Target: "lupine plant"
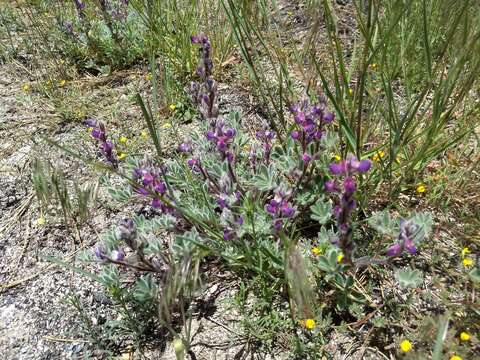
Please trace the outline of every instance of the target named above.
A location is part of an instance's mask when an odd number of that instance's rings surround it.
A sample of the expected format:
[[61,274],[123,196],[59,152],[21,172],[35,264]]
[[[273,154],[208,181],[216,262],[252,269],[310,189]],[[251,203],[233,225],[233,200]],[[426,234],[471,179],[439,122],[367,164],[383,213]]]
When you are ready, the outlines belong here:
[[[350,270],[361,266],[386,264],[407,253],[413,255],[419,250],[431,224],[429,216],[419,214],[395,222],[385,213],[377,214],[368,222],[383,235],[396,240],[380,254],[369,254],[358,238],[361,225],[357,220],[359,182],[372,167],[371,161],[350,155],[332,162],[332,154],[336,151],[337,138],[332,127],[335,117],[322,96],[308,96],[286,109],[292,114],[287,132],[280,136],[266,124],[256,132],[249,134],[244,131],[239,113],[232,111],[227,113],[220,110],[218,87],[212,75],[211,43],[205,34],[192,36],[192,43],[198,46],[200,58],[196,73],[198,80],[190,85],[191,98],[199,113],[197,128],[178,147],[176,156],[165,159],[160,145],[161,135],[139,96],[139,103],[144,112],[158,156],[133,159],[123,163],[118,162],[112,145],[107,138],[105,125],[95,120],[87,120],[92,136],[100,145],[100,152],[110,168],[112,176],[119,176],[127,190],[114,188],[109,191],[115,198],[143,204],[153,211],[153,217],[132,215],[106,234],[94,253],[93,259],[105,265],[108,273],[118,266],[140,273],[153,274],[137,278],[137,289],[142,288],[142,300],[152,302],[162,309],[159,321],[177,337],[181,335],[171,325],[179,312],[186,324],[187,304],[195,297],[201,275],[200,264],[205,263],[205,256],[216,257],[239,275],[260,277],[273,282],[273,287],[279,294],[286,285],[293,324],[308,324],[307,329],[313,328],[316,316],[310,305],[322,300],[322,291],[331,288],[338,292],[342,303],[336,307],[346,311],[351,298],[353,279]],[[318,298],[314,297],[305,278],[315,274]],[[315,258],[308,260],[310,246],[315,246]],[[183,342],[188,351],[189,339],[184,333]],[[194,281],[185,281],[194,272]],[[177,308],[180,297],[183,308]],[[308,229],[319,234],[313,237]],[[104,275],[106,285],[109,277]]]

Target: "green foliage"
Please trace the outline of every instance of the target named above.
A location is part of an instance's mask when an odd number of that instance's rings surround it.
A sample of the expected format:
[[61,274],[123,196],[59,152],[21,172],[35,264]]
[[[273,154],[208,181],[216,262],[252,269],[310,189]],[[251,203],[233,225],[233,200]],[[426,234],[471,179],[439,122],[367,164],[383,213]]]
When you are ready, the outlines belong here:
[[399,285],[403,288],[414,287],[418,287],[423,281],[423,279],[420,271],[412,269],[408,267],[406,268],[397,270],[395,274],[395,277]]

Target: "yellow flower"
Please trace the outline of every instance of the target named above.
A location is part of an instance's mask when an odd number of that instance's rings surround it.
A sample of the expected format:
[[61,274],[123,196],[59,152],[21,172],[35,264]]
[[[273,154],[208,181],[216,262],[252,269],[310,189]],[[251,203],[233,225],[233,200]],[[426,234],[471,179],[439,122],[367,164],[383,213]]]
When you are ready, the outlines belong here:
[[352,88],[349,88],[348,91],[349,95],[352,96],[354,92]]
[[63,79],[59,81],[59,85],[60,87],[64,87],[66,84],[66,80]]
[[93,127],[88,127],[87,130],[87,132],[91,134],[93,131]]
[[248,144],[245,145],[241,148],[246,152],[250,152],[251,150],[251,146]]
[[381,151],[378,151],[373,155],[372,160],[374,161],[378,161],[385,156],[385,152],[380,150]]
[[171,104],[170,106],[169,104],[169,108],[172,112],[173,111],[176,109],[176,105],[175,104]]
[[305,328],[309,330],[315,329],[314,328],[316,324],[314,319],[306,319],[304,323]]
[[165,123],[161,126],[163,129],[168,129],[172,128],[172,127],[171,123],[167,123],[169,122]]
[[124,144],[127,143],[128,139],[127,137],[123,136],[122,135],[119,139],[119,142]]
[[140,134],[140,137],[143,139],[147,139],[148,137],[148,132],[146,130],[142,130]]
[[29,92],[30,88],[29,84],[25,84],[22,86],[22,90],[26,93]]
[[462,360],[462,358],[461,357],[457,355],[453,355],[450,359],[451,360]]
[[321,249],[317,247],[314,247],[311,249],[311,253],[315,256],[317,256],[321,254],[322,252],[322,250]]
[[464,267],[469,267],[473,265],[473,260],[469,258],[464,258],[462,262]]
[[334,160],[336,161],[340,161],[341,160],[341,156],[339,154],[335,154],[337,155],[334,155]]
[[426,188],[424,184],[418,184],[416,188],[416,192],[419,193],[424,193],[426,190]]
[[372,63],[370,66],[373,71],[375,71],[377,68],[377,64],[376,63]]
[[145,77],[145,80],[150,81],[152,80],[152,76],[149,72]]
[[343,261],[344,257],[343,253],[339,253],[341,254],[337,255],[337,262],[340,263]]
[[400,343],[400,347],[401,351],[406,353],[412,350],[413,347],[411,342],[408,340],[404,340]]
[[127,155],[126,153],[122,152],[118,155],[118,159],[121,160],[125,159]]
[[461,332],[460,335],[460,340],[463,341],[469,341],[470,339],[470,334],[466,332]]
[[396,156],[395,160],[399,165],[401,161],[399,156]]
[[58,62],[62,65],[65,64],[65,60],[63,59],[62,59]]
[[468,247],[464,247],[461,252],[462,259],[466,257],[466,255],[471,253],[470,249]]
[[44,225],[45,223],[45,218],[42,216],[38,218],[36,222],[38,226],[39,225]]

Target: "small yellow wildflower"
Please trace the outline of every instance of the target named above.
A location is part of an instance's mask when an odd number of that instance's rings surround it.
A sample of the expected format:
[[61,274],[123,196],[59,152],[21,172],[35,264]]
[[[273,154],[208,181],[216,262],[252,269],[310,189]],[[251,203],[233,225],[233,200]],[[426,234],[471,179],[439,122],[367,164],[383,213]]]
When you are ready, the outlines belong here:
[[38,218],[36,222],[38,226],[39,225],[44,225],[45,223],[45,218],[42,216]]
[[314,247],[311,249],[311,253],[315,256],[317,256],[321,254],[322,252],[322,250],[318,247]]
[[469,333],[465,332],[461,332],[460,335],[460,340],[463,341],[469,341],[470,339],[471,338]]
[[377,68],[377,64],[376,63],[372,63],[370,66],[373,71],[375,71]]
[[176,105],[175,104],[171,104],[170,106],[169,104],[169,108],[172,112],[173,111],[176,109]]
[[152,76],[149,72],[145,77],[145,80],[150,81],[152,80]]
[[395,160],[397,164],[400,164],[401,160],[399,156],[396,156]]
[[66,84],[66,80],[63,79],[59,81],[59,85],[60,87],[64,87]]
[[408,340],[404,340],[400,343],[400,347],[401,351],[406,353],[412,350],[413,346],[411,342]]
[[142,130],[140,134],[140,137],[143,139],[147,139],[148,137],[148,132],[146,130]]
[[372,160],[377,162],[385,156],[385,152],[380,150],[381,151],[378,151],[373,155]]
[[123,144],[127,143],[128,142],[128,138],[124,136],[122,136],[119,138],[119,142]]
[[424,193],[426,190],[426,188],[424,184],[418,184],[416,188],[416,192],[419,193]]
[[461,357],[457,355],[453,355],[454,356],[450,357],[450,360],[462,360],[462,358]]
[[245,145],[241,148],[246,152],[250,152],[251,150],[251,146],[248,144]]
[[26,93],[29,92],[30,88],[29,84],[25,84],[22,86],[22,90]]
[[127,155],[126,153],[122,152],[118,155],[118,159],[121,160],[125,159]]
[[315,329],[314,328],[316,324],[314,319],[306,319],[304,323],[305,328],[309,330]]
[[349,88],[348,91],[349,95],[352,96],[354,92],[352,88]]
[[338,154],[334,155],[335,162],[336,161],[340,161],[341,160],[341,156]]
[[93,127],[88,127],[87,130],[87,131],[90,135],[93,131]]
[[343,253],[339,253],[341,254],[337,255],[337,262],[340,263],[342,262],[344,258],[344,254]]
[[469,267],[473,265],[473,260],[470,258],[464,258],[462,262],[464,267]]
[[65,63],[65,60],[63,59],[62,59],[58,62],[62,65],[66,64]]
[[172,128],[172,124],[167,122],[168,123],[164,123],[161,127],[164,129],[168,129]]
[[466,257],[466,255],[471,253],[470,249],[468,247],[464,247],[461,252],[462,259]]

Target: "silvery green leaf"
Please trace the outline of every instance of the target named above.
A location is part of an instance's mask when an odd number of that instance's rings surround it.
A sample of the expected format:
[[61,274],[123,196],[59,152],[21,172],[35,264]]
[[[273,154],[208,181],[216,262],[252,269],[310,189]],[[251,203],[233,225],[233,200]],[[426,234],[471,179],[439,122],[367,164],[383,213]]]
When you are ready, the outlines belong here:
[[429,234],[432,228],[433,224],[433,219],[431,214],[429,213],[416,213],[410,218],[416,225],[420,226],[415,234],[414,241],[416,243],[422,242],[427,235]]
[[147,246],[145,249],[145,254],[147,255],[151,255],[158,254],[164,251],[163,243],[162,242],[159,238],[155,237],[151,237],[147,242]]
[[332,230],[328,230],[324,227],[322,227],[319,232],[317,236],[319,245],[321,245],[325,244],[329,245],[331,244],[331,240],[335,235],[333,231]]
[[480,268],[476,267],[477,268],[472,269],[469,273],[470,278],[473,282],[478,283],[480,282]]
[[147,275],[138,279],[136,283],[134,294],[135,299],[140,302],[150,301],[148,300],[156,299],[158,291],[158,287],[154,281],[151,275]]
[[100,280],[107,286],[115,286],[119,285],[119,274],[117,268],[111,265],[109,265],[103,267],[99,275]]
[[109,187],[107,190],[110,196],[114,199],[120,202],[125,202],[129,200],[132,194],[131,188],[128,186],[124,186],[126,187],[115,187],[117,188]]
[[310,207],[311,212],[312,210],[311,218],[314,220],[318,221],[322,225],[326,223],[330,219],[332,210],[332,206],[331,203],[322,199],[319,199],[315,204]]
[[387,211],[381,211],[373,214],[368,220],[368,224],[377,231],[381,234],[388,235],[392,235],[398,233],[397,224],[395,221],[393,221],[390,215]]
[[328,151],[334,150],[339,142],[339,138],[337,133],[332,131],[327,131],[324,135],[321,140],[321,145],[325,148],[325,152],[330,152]]
[[336,264],[336,252],[332,249],[328,249],[326,254],[324,255],[319,256],[317,263],[318,267],[323,271],[329,273],[334,273],[337,267]]
[[419,286],[423,281],[422,273],[418,270],[411,269],[410,267],[407,267],[403,269],[398,269],[395,273],[395,278],[400,286],[401,288],[415,287]]
[[272,166],[266,167],[265,165],[261,165],[258,174],[253,177],[252,181],[254,186],[260,190],[264,191],[268,191],[273,189],[277,187],[278,183],[277,182],[277,177]]
[[80,261],[88,262],[93,261],[92,251],[87,250],[83,250],[85,251],[81,251],[77,256],[77,259]]

